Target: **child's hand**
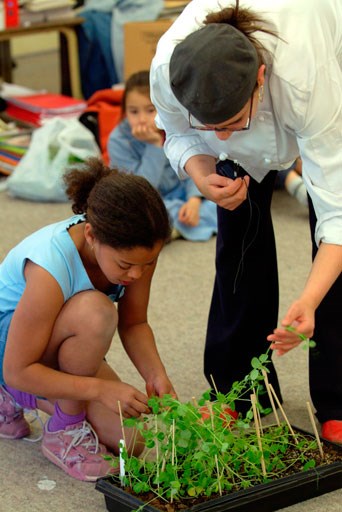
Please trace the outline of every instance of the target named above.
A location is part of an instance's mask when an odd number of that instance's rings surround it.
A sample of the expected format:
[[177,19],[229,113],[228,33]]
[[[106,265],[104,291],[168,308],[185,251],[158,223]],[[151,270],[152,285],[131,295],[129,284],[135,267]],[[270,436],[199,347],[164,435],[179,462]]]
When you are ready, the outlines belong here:
[[193,227],[198,225],[200,218],[200,211],[201,199],[198,197],[192,197],[179,209],[178,216],[179,221],[185,224]]
[[165,374],[164,376],[158,377],[150,381],[146,381],[146,390],[149,397],[153,396],[157,396],[161,397],[166,394],[169,394],[176,398],[176,393],[173,387],[171,382]]
[[120,406],[123,417],[127,418],[132,417],[138,417],[142,414],[146,414],[150,412],[148,405],[147,406],[148,397],[137,389],[132,386],[120,381],[101,380],[101,386],[99,399],[104,405],[119,415],[119,406],[118,402],[120,402]]
[[132,135],[137,139],[143,142],[151,144],[162,148],[164,140],[163,132],[157,129],[156,125],[148,125],[145,123],[140,123],[132,127]]

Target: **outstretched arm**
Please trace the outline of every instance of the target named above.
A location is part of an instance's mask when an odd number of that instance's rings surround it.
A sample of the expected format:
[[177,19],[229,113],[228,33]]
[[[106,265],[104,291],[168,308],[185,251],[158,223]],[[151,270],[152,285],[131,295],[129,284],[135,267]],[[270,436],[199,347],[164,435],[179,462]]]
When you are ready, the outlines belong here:
[[314,333],[315,319],[315,311],[327,293],[342,271],[342,246],[322,243],[319,248],[312,267],[308,280],[301,296],[291,305],[281,323],[282,328],[277,328],[267,339],[272,342],[271,347],[281,356],[299,344],[301,340],[295,332],[289,332],[283,329],[287,326],[293,326],[297,332],[304,335],[308,338],[312,337]]
[[159,355],[156,345],[152,329],[148,322],[147,315],[151,280],[155,267],[155,265],[147,270],[142,277],[126,288],[124,296],[120,299],[118,308],[119,316],[119,322],[118,329],[121,340],[126,351],[135,366],[145,381],[147,394],[161,396],[167,393],[175,395],[175,391],[168,377],[164,366]]

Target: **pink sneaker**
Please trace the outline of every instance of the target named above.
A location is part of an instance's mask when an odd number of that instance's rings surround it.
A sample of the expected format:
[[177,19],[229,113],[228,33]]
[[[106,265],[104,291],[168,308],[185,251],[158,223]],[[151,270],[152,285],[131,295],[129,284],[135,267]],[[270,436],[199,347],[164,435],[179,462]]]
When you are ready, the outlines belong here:
[[92,482],[105,475],[118,472],[119,468],[115,468],[111,467],[110,463],[104,459],[104,455],[110,455],[104,445],[100,444],[96,433],[87,421],[83,421],[69,426],[64,430],[55,432],[49,432],[47,428],[48,422],[46,424],[44,429],[42,445],[42,451],[46,458],[47,458],[62,469],[69,475],[79,480]]
[[0,385],[0,438],[13,439],[18,439],[30,435],[30,428],[24,417],[23,410],[19,405],[17,405],[13,397]]

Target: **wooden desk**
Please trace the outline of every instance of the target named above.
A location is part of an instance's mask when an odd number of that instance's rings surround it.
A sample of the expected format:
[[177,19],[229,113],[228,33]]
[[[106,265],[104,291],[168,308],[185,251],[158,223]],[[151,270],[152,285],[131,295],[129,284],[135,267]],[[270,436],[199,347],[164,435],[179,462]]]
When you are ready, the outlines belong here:
[[5,82],[12,82],[12,62],[10,50],[10,40],[15,37],[35,35],[40,35],[45,32],[58,32],[60,44],[60,61],[61,91],[63,94],[70,95],[76,98],[82,98],[82,93],[80,80],[78,43],[76,31],[76,27],[85,21],[79,17],[69,18],[32,24],[28,26],[20,26],[4,30],[0,30],[0,74]]

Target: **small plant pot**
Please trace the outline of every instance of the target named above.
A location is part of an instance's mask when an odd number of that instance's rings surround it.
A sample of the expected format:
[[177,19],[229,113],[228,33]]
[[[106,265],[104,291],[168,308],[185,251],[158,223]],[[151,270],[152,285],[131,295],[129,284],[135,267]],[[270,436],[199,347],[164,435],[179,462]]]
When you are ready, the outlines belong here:
[[[246,490],[242,490],[206,500],[186,509],[182,508],[182,512],[219,512],[223,511],[246,512],[255,511],[272,512],[335,490],[342,488],[342,458],[340,461],[320,465],[313,469],[296,473],[289,476],[277,479],[265,484],[259,484]],[[131,512],[141,507],[144,512],[160,512],[159,508],[145,502],[121,488],[119,482],[110,477],[106,477],[98,480],[95,488],[104,494],[106,504],[108,512]],[[332,447],[342,455],[342,446],[322,440],[324,445]],[[294,428],[308,436],[312,435],[294,426]],[[167,509],[172,511],[172,505]]]

